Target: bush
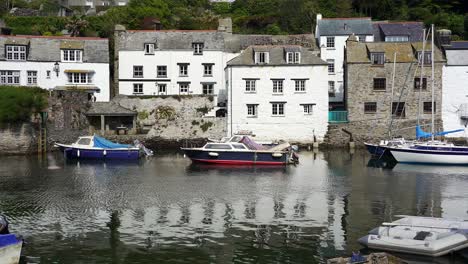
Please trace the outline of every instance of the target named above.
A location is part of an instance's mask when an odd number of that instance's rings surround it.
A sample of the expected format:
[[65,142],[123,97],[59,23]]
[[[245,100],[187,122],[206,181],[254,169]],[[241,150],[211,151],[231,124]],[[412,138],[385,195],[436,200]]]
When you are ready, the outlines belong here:
[[0,86],[0,123],[4,123],[24,121],[29,121],[32,114],[41,112],[47,105],[46,91],[40,88],[34,87],[24,87],[4,86]]

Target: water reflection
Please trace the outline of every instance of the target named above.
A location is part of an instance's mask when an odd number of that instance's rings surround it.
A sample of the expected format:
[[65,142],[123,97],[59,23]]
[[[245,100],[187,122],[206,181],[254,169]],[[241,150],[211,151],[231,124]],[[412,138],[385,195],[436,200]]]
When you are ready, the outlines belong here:
[[341,151],[326,152],[301,152],[301,163],[296,167],[227,167],[196,165],[179,155],[162,155],[136,163],[88,162],[64,161],[58,154],[54,161],[59,169],[49,170],[50,156],[46,161],[21,157],[0,158],[0,212],[10,217],[13,231],[23,234],[29,243],[24,252],[29,263],[149,263],[174,261],[196,263],[218,262],[265,263],[316,263],[328,258],[361,248],[355,240],[383,221],[389,221],[397,214],[411,214],[452,217],[465,217],[466,209],[468,179],[461,173],[446,173],[436,170],[429,172],[394,169],[388,170],[367,166],[369,157],[366,153],[358,151],[352,154]]

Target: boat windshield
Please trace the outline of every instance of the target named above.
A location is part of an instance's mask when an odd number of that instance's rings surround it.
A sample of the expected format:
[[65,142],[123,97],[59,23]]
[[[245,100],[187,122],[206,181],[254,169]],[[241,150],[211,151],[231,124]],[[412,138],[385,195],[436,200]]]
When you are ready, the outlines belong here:
[[246,149],[246,147],[242,144],[232,144],[232,146],[236,149]]
[[233,136],[230,140],[230,142],[236,142],[236,143],[241,141],[243,138],[243,136]]
[[76,143],[76,144],[81,145],[90,145],[91,141],[91,138],[80,138]]

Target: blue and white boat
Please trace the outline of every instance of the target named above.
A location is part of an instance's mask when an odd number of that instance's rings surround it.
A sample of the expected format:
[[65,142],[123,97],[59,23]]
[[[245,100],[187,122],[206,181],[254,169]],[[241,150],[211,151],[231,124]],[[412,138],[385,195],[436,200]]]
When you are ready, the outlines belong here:
[[95,135],[93,136],[87,136],[79,137],[77,141],[71,145],[56,143],[55,144],[64,154],[66,158],[93,159],[119,159],[132,160],[140,158],[143,155],[153,155],[152,151],[146,148],[138,141],[133,145],[115,143],[101,137]]
[[15,234],[10,234],[8,230],[8,223],[6,219],[2,216],[0,216],[0,264],[18,264],[20,259],[21,252],[23,241],[17,238]]
[[284,143],[276,145],[267,145],[259,144],[255,142],[247,136],[236,135],[230,138],[226,138],[219,142],[208,142],[203,147],[197,148],[181,148],[190,159],[194,162],[218,164],[241,165],[283,165],[291,163],[297,163],[298,157],[295,152],[295,148],[288,143]]

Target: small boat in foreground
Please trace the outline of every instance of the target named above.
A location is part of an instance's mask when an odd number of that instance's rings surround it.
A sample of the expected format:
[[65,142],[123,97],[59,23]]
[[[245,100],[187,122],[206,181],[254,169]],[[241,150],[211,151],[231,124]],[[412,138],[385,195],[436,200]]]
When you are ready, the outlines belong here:
[[135,141],[134,145],[114,143],[104,138],[95,135],[93,136],[87,136],[79,137],[77,141],[70,145],[58,143],[54,145],[59,148],[64,154],[68,158],[97,159],[137,159],[144,155],[152,156],[154,152],[146,148],[142,143]]
[[380,226],[370,231],[369,234],[359,239],[359,243],[371,249],[382,250],[435,257],[442,256],[468,247],[468,222],[462,221],[439,218],[410,216],[400,215],[401,219],[390,223],[384,223]]
[[19,263],[21,253],[22,245],[23,244],[22,240],[17,238],[15,234],[10,234],[8,230],[8,223],[4,216],[0,216],[0,264],[15,264]]
[[297,148],[296,148],[288,143],[284,143],[272,146],[259,144],[255,142],[247,136],[241,136],[237,135],[230,138],[227,138],[219,142],[209,142],[200,148],[181,148],[190,159],[195,162],[221,164],[244,165],[283,165],[298,162]]

